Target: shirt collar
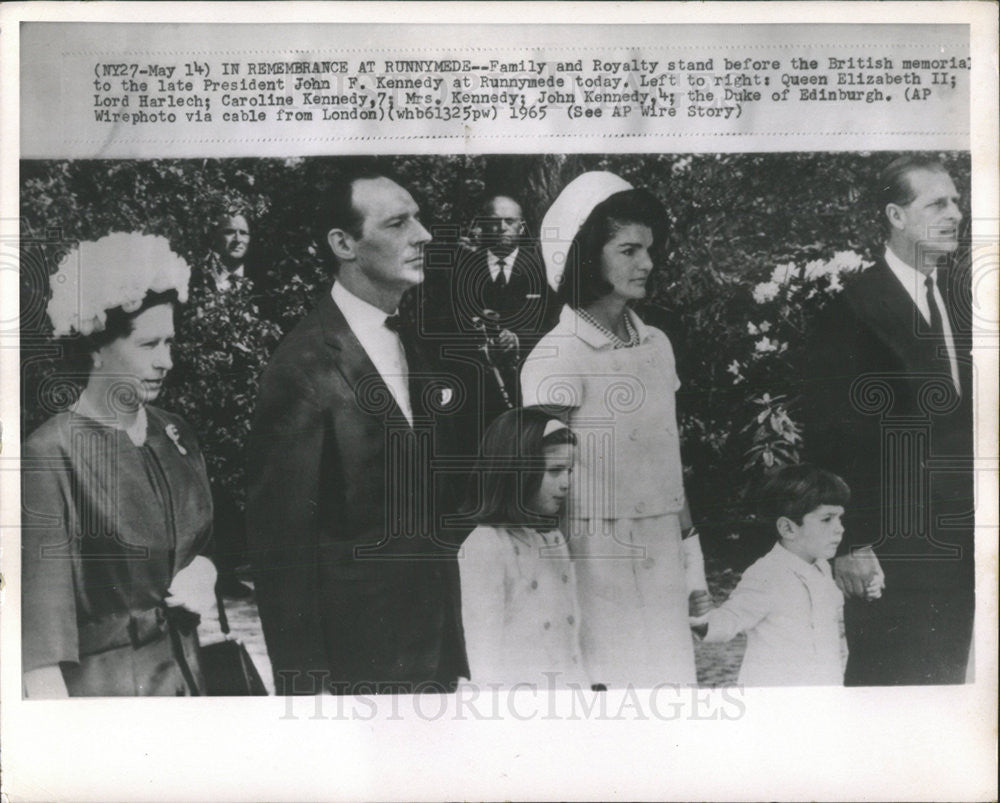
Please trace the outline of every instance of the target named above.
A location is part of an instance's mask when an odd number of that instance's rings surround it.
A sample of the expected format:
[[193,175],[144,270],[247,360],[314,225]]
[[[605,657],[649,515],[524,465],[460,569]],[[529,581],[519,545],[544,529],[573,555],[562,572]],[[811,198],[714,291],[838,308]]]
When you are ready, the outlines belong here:
[[[589,345],[596,349],[612,349],[615,343],[600,329],[596,327],[577,313],[571,306],[565,305],[560,314],[560,323]],[[626,312],[639,337],[640,344],[645,343],[651,336],[653,330],[644,324],[639,317],[632,309],[627,307]]]
[[[922,291],[927,276],[906,263],[887,245],[884,257],[888,266],[910,295],[915,298],[917,293]],[[937,285],[937,270],[935,266],[929,275]]]
[[210,273],[217,288],[224,289],[228,289],[230,282],[233,277],[243,278],[245,274],[245,265],[241,265],[233,271],[228,270],[217,253],[213,252],[210,264]]
[[[516,258],[519,249],[515,248],[510,253],[503,257],[505,274],[509,276]],[[491,250],[487,250],[487,265],[492,275],[497,270],[500,257]]]
[[384,311],[360,298],[348,290],[339,282],[335,281],[331,290],[332,299],[344,315],[352,329],[357,333],[356,326],[371,331],[378,331],[378,327],[384,327],[385,320],[388,316]]
[[825,576],[832,576],[828,560],[821,560],[811,564],[806,561],[786,548],[778,541],[769,553],[776,561],[802,576],[807,577],[817,572]]

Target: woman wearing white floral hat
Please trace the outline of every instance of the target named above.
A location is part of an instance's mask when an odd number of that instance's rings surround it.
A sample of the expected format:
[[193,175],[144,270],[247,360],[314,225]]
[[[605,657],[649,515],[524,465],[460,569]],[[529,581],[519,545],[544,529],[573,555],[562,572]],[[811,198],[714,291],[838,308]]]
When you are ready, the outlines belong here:
[[674,396],[679,385],[671,343],[662,331],[645,325],[628,305],[645,297],[655,251],[662,241],[666,225],[664,208],[653,196],[609,172],[589,172],[571,182],[551,206],[542,224],[542,250],[549,282],[563,305],[558,325],[537,344],[522,368],[523,403],[571,406],[569,425],[577,433],[579,457],[569,504],[568,543],[576,569],[581,617],[581,646],[588,675],[597,686],[612,687],[694,683],[696,676],[688,614],[707,610],[709,602],[701,552],[685,499]]
[[89,356],[85,387],[71,409],[51,417],[25,441],[22,458],[22,646],[25,694],[29,697],[157,695],[199,694],[203,690],[197,651],[198,614],[212,610],[215,569],[204,555],[211,537],[212,507],[204,461],[193,433],[183,419],[152,406],[170,370],[174,305],[187,299],[190,270],[161,237],[132,234],[113,234],[71,250],[50,280],[53,295],[47,309],[56,337]]

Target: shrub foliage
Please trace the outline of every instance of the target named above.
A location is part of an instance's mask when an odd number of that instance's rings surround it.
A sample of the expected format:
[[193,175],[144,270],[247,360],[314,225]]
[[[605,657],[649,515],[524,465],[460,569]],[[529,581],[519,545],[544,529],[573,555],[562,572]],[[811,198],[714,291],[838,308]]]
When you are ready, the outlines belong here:
[[[873,205],[872,179],[896,153],[786,153],[780,154],[457,156],[397,156],[386,160],[419,201],[425,223],[440,241],[461,237],[485,191],[502,192],[522,199],[530,229],[536,233],[544,211],[567,181],[585,170],[605,168],[653,191],[667,206],[671,227],[641,314],[668,332],[674,344],[683,385],[680,402],[686,483],[695,514],[717,555],[727,542],[738,543],[745,521],[743,493],[768,466],[797,460],[804,433],[797,422],[796,384],[815,312],[881,250],[880,212]],[[337,158],[69,161],[25,161],[21,167],[21,234],[22,425],[25,433],[72,400],[82,372],[67,367],[63,345],[52,343],[45,310],[49,276],[70,244],[121,230],[160,234],[197,270],[207,259],[209,226],[221,205],[247,208],[252,219],[252,255],[266,280],[221,296],[197,291],[179,315],[175,370],[163,402],[187,417],[199,432],[214,480],[242,498],[244,452],[260,373],[283,332],[301,318],[330,280],[315,216],[318,195],[341,160]],[[967,199],[970,167],[967,153],[940,154]]]

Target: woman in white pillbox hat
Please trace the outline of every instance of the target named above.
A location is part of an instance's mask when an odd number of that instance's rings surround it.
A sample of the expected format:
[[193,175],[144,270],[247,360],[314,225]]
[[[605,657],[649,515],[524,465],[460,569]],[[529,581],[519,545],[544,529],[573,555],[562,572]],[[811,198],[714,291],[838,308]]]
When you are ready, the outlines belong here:
[[693,645],[687,617],[709,607],[702,555],[684,494],[674,393],[679,386],[671,344],[664,333],[643,323],[629,305],[645,296],[655,252],[662,241],[667,220],[662,206],[651,194],[608,172],[588,172],[570,182],[552,205],[542,222],[542,249],[548,280],[563,305],[557,326],[539,342],[524,364],[521,376],[524,405],[553,404],[572,407],[569,424],[578,436],[578,460],[568,512],[567,535],[578,578],[582,651],[589,677],[596,686],[614,687],[696,682]]

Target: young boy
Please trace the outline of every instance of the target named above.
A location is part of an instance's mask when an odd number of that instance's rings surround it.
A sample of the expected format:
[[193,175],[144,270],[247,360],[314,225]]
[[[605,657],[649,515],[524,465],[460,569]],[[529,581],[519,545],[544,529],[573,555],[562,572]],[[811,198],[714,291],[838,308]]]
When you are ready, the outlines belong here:
[[[764,556],[749,567],[725,604],[705,615],[691,618],[692,628],[708,642],[726,642],[741,632],[747,633],[748,642],[738,681],[745,686],[809,685],[843,685],[846,649],[841,650],[842,594],[834,582],[828,560],[834,557],[844,531],[841,520],[851,492],[841,477],[809,465],[796,465],[781,468],[768,479],[761,492],[761,507],[768,519],[775,521],[779,542]],[[881,595],[880,582],[874,579],[867,590],[870,599]]]

